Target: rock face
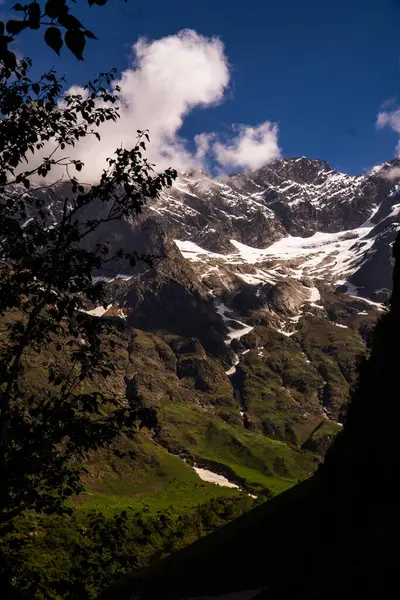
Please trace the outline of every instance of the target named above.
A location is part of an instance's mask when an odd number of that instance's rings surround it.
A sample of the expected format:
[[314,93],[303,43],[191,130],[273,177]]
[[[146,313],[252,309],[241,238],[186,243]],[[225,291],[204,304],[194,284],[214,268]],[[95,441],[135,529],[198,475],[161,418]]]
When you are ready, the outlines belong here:
[[264,248],[285,235],[307,237],[318,231],[333,233],[358,227],[369,218],[373,207],[382,206],[382,212],[388,212],[388,195],[395,185],[383,176],[392,166],[396,166],[396,161],[381,166],[364,175],[351,176],[332,170],[327,163],[302,157],[297,159],[282,159],[258,170],[244,174],[234,175],[223,180],[214,180],[201,171],[188,174],[182,174],[174,187],[163,198],[148,209],[168,222],[169,229],[179,239],[189,239],[207,250],[224,252],[230,247],[229,242],[232,238],[249,246]]
[[[326,441],[338,426],[322,427],[323,419],[335,423],[344,419],[349,388],[354,379],[354,365],[389,292],[391,267],[390,246],[396,233],[400,208],[400,186],[388,179],[388,174],[400,161],[383,164],[366,174],[351,176],[332,170],[326,162],[303,158],[283,159],[254,172],[233,175],[223,180],[213,179],[204,172],[182,173],[174,186],[146,208],[139,222],[127,221],[118,225],[118,232],[105,228],[101,235],[113,244],[162,257],[151,269],[139,265],[118,279],[117,267],[108,275],[110,301],[123,309],[128,326],[187,339],[196,338],[208,354],[218,358],[227,369],[239,361],[235,384],[242,397],[246,423],[267,436],[301,445],[326,449]],[[181,350],[178,359],[178,377],[194,376],[196,389],[212,394],[212,372],[194,347],[193,352]],[[275,354],[281,356],[280,367],[266,346],[267,331],[274,331],[282,339],[292,337],[289,348],[272,337]],[[314,440],[307,445],[308,436]]]
[[[202,172],[182,173],[173,188],[165,192],[160,199],[147,206],[139,222],[127,221],[103,228],[99,235],[113,246],[134,249],[139,252],[156,254],[164,258],[157,265],[157,277],[177,281],[188,289],[217,294],[263,283],[275,284],[289,278],[298,284],[317,282],[334,287],[347,285],[347,291],[377,301],[386,300],[390,286],[390,247],[396,232],[400,207],[400,186],[388,179],[388,172],[400,162],[396,160],[382,165],[363,175],[351,176],[332,170],[326,162],[303,158],[283,159],[256,171],[217,180]],[[115,265],[111,271],[112,276],[123,269],[131,274],[145,273],[146,269],[140,265],[134,270]]]
[[[269,502],[226,529],[170,559],[143,579],[143,598],[161,598],[167,588],[173,597],[214,597],[242,590],[266,589],[264,597],[282,597],[282,586],[290,588],[285,597],[326,597],[326,581],[331,583],[337,598],[350,583],[352,591],[367,589],[377,560],[386,565],[398,565],[398,544],[392,543],[394,527],[390,516],[398,514],[393,494],[383,495],[384,503],[370,488],[371,472],[391,490],[394,468],[392,448],[398,437],[397,405],[391,387],[398,360],[398,321],[394,327],[384,304],[391,290],[391,244],[395,239],[400,211],[400,186],[388,178],[389,169],[400,164],[394,160],[355,178],[332,170],[327,163],[302,158],[281,160],[255,172],[234,175],[221,182],[201,172],[182,174],[176,186],[148,208],[143,223],[133,226],[128,235],[133,244],[138,231],[157,223],[167,253],[175,258],[163,261],[147,276],[134,272],[128,281],[110,281],[110,300],[122,306],[129,324],[137,319],[168,341],[176,356],[176,379],[158,439],[168,450],[229,469],[243,486],[243,466],[253,469],[244,483],[254,494],[268,496],[264,489],[298,475],[300,480],[309,477],[317,465],[306,464],[298,472],[294,466],[305,458],[328,456],[327,466],[288,493]],[[349,389],[355,384],[357,363],[379,315],[385,314],[373,336],[385,330],[390,342],[389,354],[375,348],[370,361],[364,363],[362,390],[348,410]],[[305,542],[307,552],[296,553],[288,566],[288,540]],[[355,492],[351,512],[347,493],[340,495],[337,484],[344,482]],[[136,578],[127,588],[126,598],[138,592]],[[316,565],[317,583],[309,575],[310,564]],[[344,431],[333,450],[328,449],[339,431]],[[386,576],[376,578],[378,597]],[[183,401],[178,407],[176,391],[183,387]],[[235,404],[227,386],[229,379],[233,388]],[[394,508],[386,520],[387,502]],[[329,489],[320,474],[328,473]],[[353,416],[359,408],[365,419]],[[274,448],[273,460],[265,460]],[[199,576],[193,578],[193,564]]]
[[[256,171],[215,179],[203,172],[181,173],[174,186],[146,206],[141,217],[103,225],[87,243],[107,242],[115,250],[119,248],[155,257],[152,265],[140,261],[134,266],[114,263],[93,275],[106,279],[108,300],[112,307],[102,316],[123,322],[128,332],[136,329],[156,337],[165,355],[156,354],[145,374],[140,373],[142,392],[157,389],[155,373],[165,368],[165,360],[173,371],[173,383],[160,382],[160,404],[185,387],[181,395],[197,412],[191,425],[192,437],[182,441],[182,428],[173,429],[174,422],[188,423],[181,405],[178,419],[173,401],[169,406],[173,421],[163,426],[163,445],[186,449],[206,460],[205,450],[215,437],[214,425],[203,418],[216,412],[224,425],[243,429],[267,440],[323,453],[346,416],[348,394],[355,377],[355,365],[391,287],[391,246],[397,231],[400,208],[400,185],[389,179],[391,168],[400,166],[398,159],[356,177],[334,171],[326,162],[301,158],[279,160]],[[58,186],[59,205],[49,194],[49,221],[58,220],[62,198],[69,192],[65,186]],[[106,204],[92,207],[88,219],[107,210]],[[193,441],[200,429],[204,434],[201,444]],[[230,437],[223,429],[218,435]],[[224,456],[225,466],[232,464]]]
[[[299,283],[318,281],[334,286],[350,284],[348,291],[357,289],[357,294],[379,301],[386,299],[391,285],[390,245],[394,240],[400,209],[400,185],[389,178],[391,170],[400,165],[399,159],[381,165],[362,175],[352,176],[335,171],[325,161],[301,158],[283,159],[257,170],[216,180],[202,171],[181,174],[172,188],[165,191],[159,199],[148,203],[138,221],[132,218],[103,225],[91,239],[91,244],[107,240],[112,248],[122,248],[159,257],[154,271],[140,261],[134,269],[126,264],[109,265],[108,270],[97,274],[110,278],[122,274],[133,276],[136,288],[139,276],[147,290],[149,280],[155,278],[176,282],[193,292],[204,294],[239,289],[244,282],[254,287],[261,282],[274,284],[289,278]],[[69,186],[60,183],[57,187],[58,200],[44,189],[33,192],[43,196],[48,195],[49,221],[57,220]],[[107,204],[90,208],[98,216],[107,211]]]

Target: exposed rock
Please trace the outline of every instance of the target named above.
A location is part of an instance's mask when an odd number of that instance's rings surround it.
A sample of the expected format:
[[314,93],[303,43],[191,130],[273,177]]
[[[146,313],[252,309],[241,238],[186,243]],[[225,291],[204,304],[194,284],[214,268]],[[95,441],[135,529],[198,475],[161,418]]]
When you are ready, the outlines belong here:
[[[111,306],[103,318],[110,318],[128,333],[135,329],[149,333],[145,345],[132,338],[127,351],[131,366],[138,351],[147,365],[137,373],[137,384],[148,400],[158,405],[166,398],[174,404],[183,402],[198,406],[211,415],[218,414],[225,423],[235,423],[299,447],[306,442],[325,415],[336,421],[345,414],[349,388],[354,378],[354,365],[366,341],[390,288],[390,245],[396,232],[400,203],[399,187],[381,176],[388,168],[400,165],[399,159],[356,177],[337,172],[325,162],[303,158],[282,159],[255,171],[216,180],[200,170],[181,174],[173,187],[145,207],[138,220],[129,217],[117,223],[103,224],[87,242],[89,246],[107,242],[112,250],[122,249],[154,257],[152,264],[139,260],[135,266],[113,263],[95,275],[107,279],[107,300]],[[224,371],[236,373],[235,377],[247,411],[241,420],[230,382]],[[98,203],[85,217],[106,215],[107,203]],[[51,205],[51,220],[59,219],[60,205]],[[61,183],[57,189],[62,198],[70,189]]]
[[182,341],[178,341],[174,346],[175,350],[179,355],[186,354],[192,354],[200,356],[202,359],[206,359],[206,353],[204,349],[197,338],[193,337]]
[[276,284],[269,292],[267,296],[267,303],[270,309],[288,316],[293,316],[298,314],[302,306],[309,298],[309,292],[307,288],[304,288],[296,282],[292,280],[286,280]]

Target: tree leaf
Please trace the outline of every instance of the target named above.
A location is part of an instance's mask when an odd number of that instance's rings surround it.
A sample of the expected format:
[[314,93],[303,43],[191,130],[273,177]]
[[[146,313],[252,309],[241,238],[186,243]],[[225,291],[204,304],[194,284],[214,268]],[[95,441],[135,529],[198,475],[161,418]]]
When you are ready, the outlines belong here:
[[82,54],[86,43],[86,39],[84,33],[80,30],[67,30],[64,37],[65,42],[67,46],[71,51],[79,60],[83,60]]
[[29,17],[28,24],[31,29],[38,29],[40,26],[40,20],[41,12],[39,4],[37,2],[33,2],[29,4]]
[[45,5],[45,12],[49,17],[53,19],[57,18],[63,14],[68,13],[68,8],[65,0],[48,0]]
[[49,47],[53,49],[60,56],[60,50],[63,45],[62,35],[60,29],[56,27],[49,27],[46,31],[44,37],[45,41]]
[[83,27],[81,22],[75,17],[68,13],[67,13],[60,15],[58,18],[58,23],[67,29],[79,29]]
[[16,35],[20,33],[23,29],[25,29],[28,25],[26,22],[14,20],[9,20],[6,25],[6,31],[12,35]]
[[15,69],[17,64],[16,57],[14,53],[8,50],[7,50],[3,53],[2,58],[3,62],[6,67],[12,71],[16,70]]
[[89,30],[85,30],[84,33],[85,36],[91,39],[95,39],[98,40],[97,36],[92,32]]

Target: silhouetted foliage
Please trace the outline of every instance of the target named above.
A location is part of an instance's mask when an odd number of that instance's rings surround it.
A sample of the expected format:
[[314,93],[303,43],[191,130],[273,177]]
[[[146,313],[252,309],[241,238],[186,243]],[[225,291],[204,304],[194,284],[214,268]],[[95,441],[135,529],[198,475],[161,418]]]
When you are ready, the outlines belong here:
[[58,516],[45,517],[30,513],[16,520],[16,527],[0,543],[7,569],[13,576],[12,594],[18,599],[57,600],[91,600],[110,585],[131,570],[147,566],[222,526],[247,511],[254,503],[248,496],[231,498],[215,498],[182,515],[171,510],[150,515],[145,506],[141,511],[126,510],[111,516],[106,516],[99,512],[91,512],[86,515]]
[[[35,83],[30,80],[28,74],[30,60],[13,63],[12,69],[3,61],[0,71],[0,108],[3,118],[0,123],[0,313],[3,323],[0,340],[0,523],[5,523],[28,508],[49,512],[66,512],[64,500],[80,490],[81,460],[89,451],[108,444],[125,428],[155,424],[155,412],[144,408],[138,396],[121,397],[104,392],[82,393],[82,382],[107,378],[113,369],[108,350],[102,343],[102,335],[109,325],[83,312],[88,303],[101,304],[104,300],[104,283],[92,281],[92,273],[111,261],[123,259],[133,265],[140,259],[150,262],[152,258],[118,250],[113,253],[107,244],[98,243],[93,247],[86,242],[102,224],[139,214],[147,199],[156,198],[164,187],[171,185],[176,173],[172,169],[157,175],[142,154],[149,140],[148,133],[139,131],[137,143],[132,149],[119,149],[108,160],[99,182],[94,185],[82,184],[77,177],[84,167],[82,162],[68,157],[68,149],[87,136],[94,135],[100,139],[97,129],[102,122],[118,118],[118,87],[110,89],[115,73],[103,73],[85,87],[83,94],[63,94],[62,82],[52,70]],[[27,357],[39,355],[45,347],[53,348],[53,358],[47,364],[48,389],[39,394],[30,392],[22,385]],[[56,187],[43,185],[30,192],[31,181],[51,175],[55,166],[63,168],[69,187],[60,198]],[[38,3],[31,3],[24,10],[24,26],[36,28],[42,23]],[[65,3],[46,2],[46,11],[61,10]],[[53,16],[69,31],[72,21],[60,20],[58,11]],[[28,159],[43,150],[32,168]],[[57,213],[56,217],[49,212],[49,195]],[[20,33],[21,27],[14,24],[8,32]],[[40,192],[47,188],[47,197]],[[102,216],[96,217],[101,206]]]
[[[18,72],[18,62],[15,54],[10,48],[16,37],[26,29],[37,30],[45,28],[44,37],[45,43],[59,55],[64,44],[79,60],[83,60],[83,53],[87,39],[97,39],[96,35],[84,26],[78,18],[71,13],[71,4],[75,4],[74,0],[48,0],[44,2],[30,2],[26,4],[16,3],[13,7],[17,17],[6,22],[0,22],[0,61],[6,73]],[[89,6],[97,5],[102,6],[107,4],[107,0],[88,0]]]
[[[114,71],[103,73],[85,87],[83,93],[63,93],[64,82],[52,69],[35,82],[29,78],[30,58],[18,60],[9,46],[24,29],[45,29],[44,40],[58,54],[64,45],[81,60],[87,38],[96,38],[70,11],[67,0],[50,0],[45,3],[16,4],[14,8],[21,17],[0,25],[0,286],[0,587],[4,598],[49,599],[92,599],[106,586],[133,566],[142,566],[212,530],[244,510],[237,502],[214,504],[184,518],[160,513],[150,519],[124,512],[108,518],[98,512],[79,518],[66,501],[83,490],[84,462],[90,452],[111,445],[121,433],[131,438],[140,426],[154,427],[156,420],[155,410],[145,407],[138,393],[134,377],[127,380],[125,394],[112,393],[106,384],[115,367],[112,359],[113,327],[110,322],[85,313],[90,306],[105,304],[105,284],[92,278],[94,271],[120,259],[134,266],[139,259],[151,264],[155,258],[112,248],[106,243],[93,243],[94,235],[103,224],[137,216],[148,199],[155,199],[164,188],[170,186],[177,173],[172,168],[156,175],[144,156],[149,132],[139,131],[136,145],[131,149],[119,148],[109,159],[97,184],[83,184],[84,163],[69,157],[69,150],[90,134],[100,139],[98,128],[103,122],[118,120],[118,87],[113,85]],[[32,363],[45,375],[46,385],[29,386],[26,375]],[[54,184],[54,169],[63,169],[63,189]],[[103,5],[105,0],[88,3]]]

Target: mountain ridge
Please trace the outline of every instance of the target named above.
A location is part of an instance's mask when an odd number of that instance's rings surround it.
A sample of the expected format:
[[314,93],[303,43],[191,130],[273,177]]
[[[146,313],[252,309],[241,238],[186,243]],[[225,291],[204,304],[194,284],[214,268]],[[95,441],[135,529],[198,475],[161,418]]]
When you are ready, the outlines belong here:
[[[293,488],[282,500],[292,498],[297,510],[286,523],[285,536],[300,521],[299,543],[308,532],[301,519],[305,511],[325,526],[324,499],[308,506],[308,490],[314,486],[314,480],[307,481],[318,468],[336,436],[346,425],[350,390],[355,385],[358,361],[379,316],[388,312],[385,303],[390,293],[390,245],[396,234],[400,206],[399,185],[379,175],[388,165],[360,177],[337,175],[325,162],[294,159],[281,165],[278,175],[271,165],[250,178],[248,174],[235,175],[229,185],[204,175],[183,175],[175,186],[145,208],[138,220],[131,217],[103,226],[86,242],[91,245],[108,243],[112,251],[118,248],[154,256],[153,262],[113,263],[92,275],[105,281],[106,305],[84,307],[94,319],[106,319],[116,325],[103,341],[112,349],[113,372],[106,386],[122,395],[134,384],[144,404],[157,410],[158,425],[151,431],[138,431],[133,437],[121,436],[113,447],[89,456],[84,482],[85,492],[72,500],[79,509],[114,511],[128,507],[152,514],[176,504],[178,515],[214,498],[228,497],[265,504],[266,514],[281,513],[281,492]],[[260,554],[249,577],[240,572],[241,561],[232,545],[222,566],[221,588],[214,588],[213,571],[218,561],[205,562],[205,587],[193,588],[189,580],[182,581],[187,591],[220,593],[240,589],[255,577],[262,583],[264,554]],[[58,219],[60,202],[72,192],[64,183],[53,193],[46,189],[26,192],[28,201],[37,192],[46,199],[50,225]],[[47,387],[40,361],[46,361],[53,349],[49,347],[27,373],[24,384],[30,393],[41,393]],[[106,202],[96,204],[81,216],[83,220],[101,216],[108,209]],[[262,548],[264,535],[281,535],[278,525],[258,529],[257,543]],[[335,505],[328,518],[330,535],[335,536]],[[281,556],[287,552],[286,537],[280,538]],[[255,541],[250,533],[243,538],[245,546]],[[249,524],[255,532],[252,515],[240,522]],[[68,363],[68,349],[62,348],[62,358]],[[237,565],[235,578],[231,580],[232,564]],[[28,211],[27,223],[36,216]],[[218,541],[224,548],[224,533]],[[89,387],[96,391],[96,380]]]
[[[129,345],[138,350],[140,388],[143,395],[173,421],[163,420],[159,438],[168,451],[189,452],[195,462],[212,466],[251,491],[259,490],[257,468],[265,479],[290,473],[290,486],[299,472],[303,477],[321,458],[346,417],[347,401],[358,357],[388,295],[385,277],[390,277],[390,244],[395,234],[400,197],[396,184],[378,175],[397,163],[387,163],[367,174],[354,177],[336,173],[325,162],[303,159],[283,160],[255,172],[231,176],[229,185],[202,173],[181,175],[176,184],[146,206],[138,219],[130,218],[100,227],[88,244],[107,243],[113,248],[158,256],[152,265],[139,262],[134,267],[116,262],[93,274],[106,282],[107,308],[87,305],[94,316],[113,320],[129,335],[136,330],[146,343]],[[226,439],[241,451],[233,457],[206,450],[214,439]],[[49,194],[50,219],[56,220],[59,208],[52,193],[42,190],[30,193]],[[266,458],[275,444],[279,459],[286,454],[285,465],[277,460],[275,473]],[[180,356],[179,348],[195,338],[197,351]],[[157,379],[165,370],[162,356],[172,353],[170,373]],[[295,469],[293,457],[305,451],[304,469]],[[94,207],[88,219],[107,210],[106,203]],[[332,216],[324,231],[316,231],[316,213],[322,225]],[[61,199],[70,193],[64,184],[56,189]],[[147,357],[150,345],[164,350],[151,352],[151,361]],[[373,261],[377,264],[372,278],[369,266]],[[183,435],[186,427],[194,433],[191,437]],[[250,470],[243,476],[243,460]]]

